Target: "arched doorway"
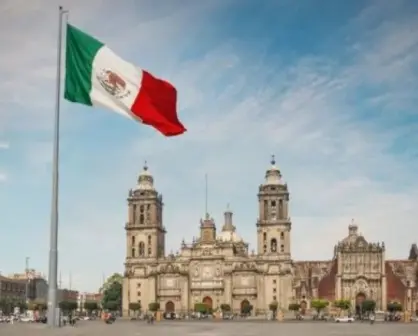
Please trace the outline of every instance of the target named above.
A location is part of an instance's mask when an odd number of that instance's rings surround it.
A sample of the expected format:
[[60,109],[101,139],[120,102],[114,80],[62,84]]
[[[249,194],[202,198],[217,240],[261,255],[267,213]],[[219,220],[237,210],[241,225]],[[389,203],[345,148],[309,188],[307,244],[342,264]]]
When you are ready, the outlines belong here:
[[357,315],[361,316],[363,313],[363,306],[362,308],[363,303],[366,299],[366,295],[362,292],[361,292],[356,295],[355,304],[356,315]]
[[175,310],[175,305],[172,301],[168,301],[167,303],[166,301],[165,307],[165,311],[168,312],[174,312]]
[[250,302],[246,299],[245,298],[242,302],[241,300],[240,309],[241,314],[246,315],[250,314],[251,312],[251,307]]
[[209,310],[212,310],[213,306],[213,302],[211,298],[212,297],[207,296],[205,297],[204,298],[202,302],[207,306]]

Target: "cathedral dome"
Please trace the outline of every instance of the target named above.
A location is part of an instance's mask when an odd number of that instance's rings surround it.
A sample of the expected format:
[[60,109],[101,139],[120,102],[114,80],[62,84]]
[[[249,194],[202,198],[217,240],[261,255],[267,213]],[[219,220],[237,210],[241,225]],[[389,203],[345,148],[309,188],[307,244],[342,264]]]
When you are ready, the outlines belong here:
[[271,167],[266,171],[265,180],[265,185],[281,185],[285,184],[282,179],[282,176],[280,171],[278,167],[277,169],[275,158],[272,154]]
[[149,171],[147,164],[147,162],[145,162],[143,169],[143,170],[138,177],[137,185],[135,189],[136,190],[154,190],[154,181],[153,177]]

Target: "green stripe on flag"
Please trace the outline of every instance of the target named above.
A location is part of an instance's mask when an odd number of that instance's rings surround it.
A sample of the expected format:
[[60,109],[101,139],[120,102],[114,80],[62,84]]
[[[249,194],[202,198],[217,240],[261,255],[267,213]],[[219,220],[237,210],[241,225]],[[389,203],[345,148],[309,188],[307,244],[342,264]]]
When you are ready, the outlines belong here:
[[66,41],[66,66],[65,87],[64,98],[70,101],[87,105],[92,105],[90,97],[90,93],[92,86],[92,68],[94,59],[98,51],[104,44],[71,25],[67,24]]

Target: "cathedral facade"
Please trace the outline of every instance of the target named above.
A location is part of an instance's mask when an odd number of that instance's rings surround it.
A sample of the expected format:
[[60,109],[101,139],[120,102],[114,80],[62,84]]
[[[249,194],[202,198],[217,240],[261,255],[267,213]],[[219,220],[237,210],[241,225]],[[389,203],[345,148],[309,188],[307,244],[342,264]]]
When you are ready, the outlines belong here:
[[358,231],[357,225],[353,222],[348,226],[348,235],[335,245],[331,259],[323,261],[293,261],[291,255],[291,220],[289,214],[289,192],[287,184],[283,182],[280,170],[275,165],[274,156],[270,168],[266,171],[264,183],[258,187],[257,251],[249,252],[248,244],[240,238],[233,223],[233,214],[229,209],[225,210],[223,227],[218,232],[213,219],[207,214],[200,222],[200,237],[190,243],[182,242],[180,252],[166,256],[165,246],[166,230],[163,224],[163,199],[154,186],[154,179],[146,165],[138,178],[137,186],[129,191],[128,202],[128,220],[125,226],[126,236],[126,255],[123,288],[123,315],[129,315],[129,303],[140,302],[145,311],[152,302],[158,302],[162,311],[192,311],[195,303],[204,303],[214,309],[227,303],[236,313],[245,305],[252,304],[254,314],[267,312],[270,302],[276,301],[281,309],[286,310],[290,303],[299,303],[309,308],[311,299],[325,299],[331,301],[347,299],[354,305],[365,299],[375,299],[378,310],[385,310],[387,303],[394,301],[401,302],[406,310],[418,310],[418,250],[416,245],[412,245],[408,260],[387,260],[384,243],[368,242]]

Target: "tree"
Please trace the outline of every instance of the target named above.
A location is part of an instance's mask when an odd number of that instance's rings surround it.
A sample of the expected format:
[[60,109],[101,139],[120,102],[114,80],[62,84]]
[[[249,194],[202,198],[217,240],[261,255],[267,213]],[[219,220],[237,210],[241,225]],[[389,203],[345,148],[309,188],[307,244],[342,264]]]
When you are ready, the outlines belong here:
[[112,311],[120,310],[121,309],[122,301],[122,284],[119,282],[115,281],[110,285],[104,291],[102,302],[102,304],[103,308]]
[[394,301],[387,304],[387,311],[389,311],[391,313],[399,312],[403,310],[403,308],[401,304],[398,302]]
[[104,294],[106,290],[107,290],[114,285],[115,282],[120,284],[121,286],[123,281],[123,277],[122,275],[118,273],[114,273],[114,274],[107,278],[106,280],[101,287],[100,286],[99,292]]
[[290,303],[288,309],[288,310],[292,311],[296,313],[298,310],[299,312],[300,306],[300,304],[296,303]]
[[150,303],[148,307],[149,311],[154,312],[158,311],[160,308],[160,303],[158,302],[153,302],[151,303]]
[[275,314],[277,312],[278,306],[278,302],[276,300],[272,301],[269,305],[269,310],[271,311]]
[[231,306],[228,304],[221,304],[220,307],[221,311],[224,312],[230,312],[231,310]]
[[87,311],[88,315],[91,315],[93,311],[98,310],[98,303],[94,301],[86,301],[84,304],[84,309]]
[[59,308],[66,314],[67,314],[78,308],[78,304],[76,301],[64,300],[60,302],[59,303]]
[[328,307],[329,303],[327,300],[317,299],[311,301],[311,307],[315,309],[316,310],[318,314],[324,309],[327,307]]
[[364,300],[361,306],[363,311],[367,313],[374,312],[376,307],[376,302],[373,300]]
[[129,303],[129,309],[135,313],[137,315],[141,308],[141,303],[137,302],[131,302],[133,303]]
[[204,314],[208,313],[209,310],[207,305],[204,303],[195,303],[194,307],[194,311],[197,312]]
[[349,300],[345,300],[344,299],[340,300],[336,300],[334,303],[334,306],[343,310],[348,310],[351,306],[351,302]]

